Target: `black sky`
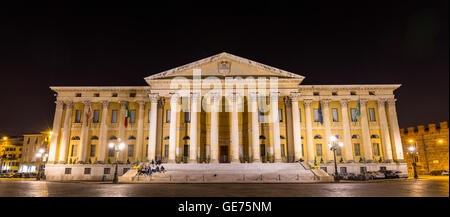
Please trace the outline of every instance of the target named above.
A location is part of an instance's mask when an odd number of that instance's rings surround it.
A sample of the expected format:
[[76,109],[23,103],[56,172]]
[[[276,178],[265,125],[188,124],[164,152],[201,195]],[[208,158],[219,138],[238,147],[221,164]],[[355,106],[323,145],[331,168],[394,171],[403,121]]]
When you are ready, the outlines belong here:
[[345,9],[334,8],[322,9],[306,8],[301,6],[286,8],[274,8],[270,5],[264,5],[260,8],[247,7],[243,9],[214,6],[192,10],[187,8],[91,9],[17,9],[6,8],[0,9],[0,71],[2,78],[0,89],[0,135],[18,135],[51,129],[55,107],[53,94],[48,86],[124,85],[145,85],[144,77],[222,52],[227,52],[305,76],[304,84],[403,84],[396,93],[398,117],[401,127],[438,122],[449,119],[449,95],[448,3],[443,1],[434,8],[399,8]]

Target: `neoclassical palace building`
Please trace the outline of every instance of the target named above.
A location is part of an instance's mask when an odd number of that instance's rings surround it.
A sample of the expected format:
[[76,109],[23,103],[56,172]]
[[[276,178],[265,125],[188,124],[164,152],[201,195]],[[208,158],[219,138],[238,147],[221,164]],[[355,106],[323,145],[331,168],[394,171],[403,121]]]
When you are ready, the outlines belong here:
[[334,152],[328,148],[330,144],[340,143],[335,153],[340,166],[351,165],[359,170],[362,165],[405,165],[395,103],[394,91],[401,86],[397,84],[379,85],[302,85],[303,76],[226,53],[222,53],[189,64],[146,77],[147,86],[94,87],[90,86],[62,87],[49,87],[57,94],[52,139],[49,147],[48,170],[59,168],[59,176],[74,174],[68,169],[76,166],[84,168],[82,175],[94,173],[111,174],[107,167],[115,161],[115,153],[109,144],[123,144],[118,159],[123,169],[134,163],[159,159],[168,164],[223,164],[292,163],[301,159],[311,164],[315,162],[324,169],[334,160]]

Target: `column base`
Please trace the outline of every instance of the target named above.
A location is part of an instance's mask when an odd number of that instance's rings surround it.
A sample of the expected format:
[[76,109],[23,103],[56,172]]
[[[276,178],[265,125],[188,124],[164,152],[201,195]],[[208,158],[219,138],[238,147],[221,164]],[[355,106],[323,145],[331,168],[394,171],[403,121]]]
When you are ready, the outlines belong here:
[[77,164],[85,164],[85,162],[83,161],[78,161]]
[[97,161],[96,164],[104,164],[106,162],[102,161]]
[[365,162],[369,163],[373,163],[375,161],[371,160],[368,160]]
[[197,164],[197,160],[195,159],[189,159],[189,162],[187,163],[192,164]]
[[217,159],[211,159],[209,163],[211,164],[212,163],[219,163]]
[[229,163],[233,164],[237,164],[241,163],[239,159],[234,159],[236,160],[233,160]]
[[282,159],[276,159],[275,158],[274,163],[282,163]]
[[[175,159],[170,159],[166,162],[168,163],[172,163],[170,164],[174,163],[172,164],[176,163]],[[150,162],[151,162],[151,161],[150,160]]]
[[356,161],[352,160],[347,160],[346,163],[354,163]]
[[388,159],[383,162],[387,163],[393,163],[393,160],[392,159]]
[[255,159],[251,162],[254,163],[261,163],[263,162],[259,159]]
[[62,164],[66,164],[66,161],[60,161],[57,163]]

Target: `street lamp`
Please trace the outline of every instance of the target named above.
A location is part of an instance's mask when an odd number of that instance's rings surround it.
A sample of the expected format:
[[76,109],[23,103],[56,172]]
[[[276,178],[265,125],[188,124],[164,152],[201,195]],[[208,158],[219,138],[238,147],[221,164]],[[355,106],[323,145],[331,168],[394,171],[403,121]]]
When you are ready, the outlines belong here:
[[42,163],[44,155],[45,150],[41,148],[40,150],[39,148],[38,154],[37,152],[35,156],[39,159],[38,169],[38,173],[36,179],[38,181],[39,181],[41,177],[41,173]]
[[336,151],[338,147],[343,147],[344,144],[341,142],[337,143],[337,145],[335,141],[338,139],[334,136],[332,136],[328,139],[330,139],[330,144],[329,142],[330,150],[334,151],[333,152],[334,158],[334,163],[335,171],[334,180],[335,182],[339,182],[339,177],[337,168]]
[[[418,179],[418,177],[416,169],[415,153],[416,148],[414,146],[410,146],[408,149],[410,153],[412,158],[412,162],[414,174],[414,178],[417,179]],[[410,139],[410,143],[412,143],[411,141]]]
[[114,142],[109,143],[109,148],[114,149],[114,150],[116,154],[115,169],[113,181],[113,184],[117,184],[118,182],[118,160],[120,151],[124,149],[125,147],[125,145],[122,141],[121,143],[119,138],[118,142],[119,141],[118,143],[114,143]]

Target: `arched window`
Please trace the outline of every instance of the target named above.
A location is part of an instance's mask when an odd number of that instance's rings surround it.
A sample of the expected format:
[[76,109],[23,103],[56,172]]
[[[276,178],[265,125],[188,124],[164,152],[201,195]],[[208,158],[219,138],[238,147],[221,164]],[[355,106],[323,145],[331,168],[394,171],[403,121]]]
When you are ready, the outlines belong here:
[[94,135],[94,136],[91,137],[91,140],[98,140],[99,138],[98,137]]
[[335,135],[336,139],[341,139],[340,135]]
[[117,137],[113,136],[112,136],[108,139],[111,140],[117,140]]
[[280,135],[280,139],[284,139],[286,138],[282,135]]
[[75,136],[70,139],[74,140],[80,140],[80,137],[79,136]]
[[185,136],[184,135],[183,140],[190,140],[190,137],[189,136]]
[[320,135],[316,135],[315,134],[314,139],[322,139],[322,136]]
[[353,136],[352,134],[352,139],[359,139],[361,137],[359,135],[355,134]]
[[259,139],[265,139],[267,138],[263,135],[261,135],[260,134]]
[[170,138],[171,137],[168,136],[164,137],[164,140],[169,140]]
[[132,135],[128,137],[128,140],[137,140],[135,139],[137,138]]
[[146,140],[149,140],[149,137],[147,135]]
[[374,134],[370,136],[372,137],[370,138],[374,139],[379,138],[379,136],[375,134]]

